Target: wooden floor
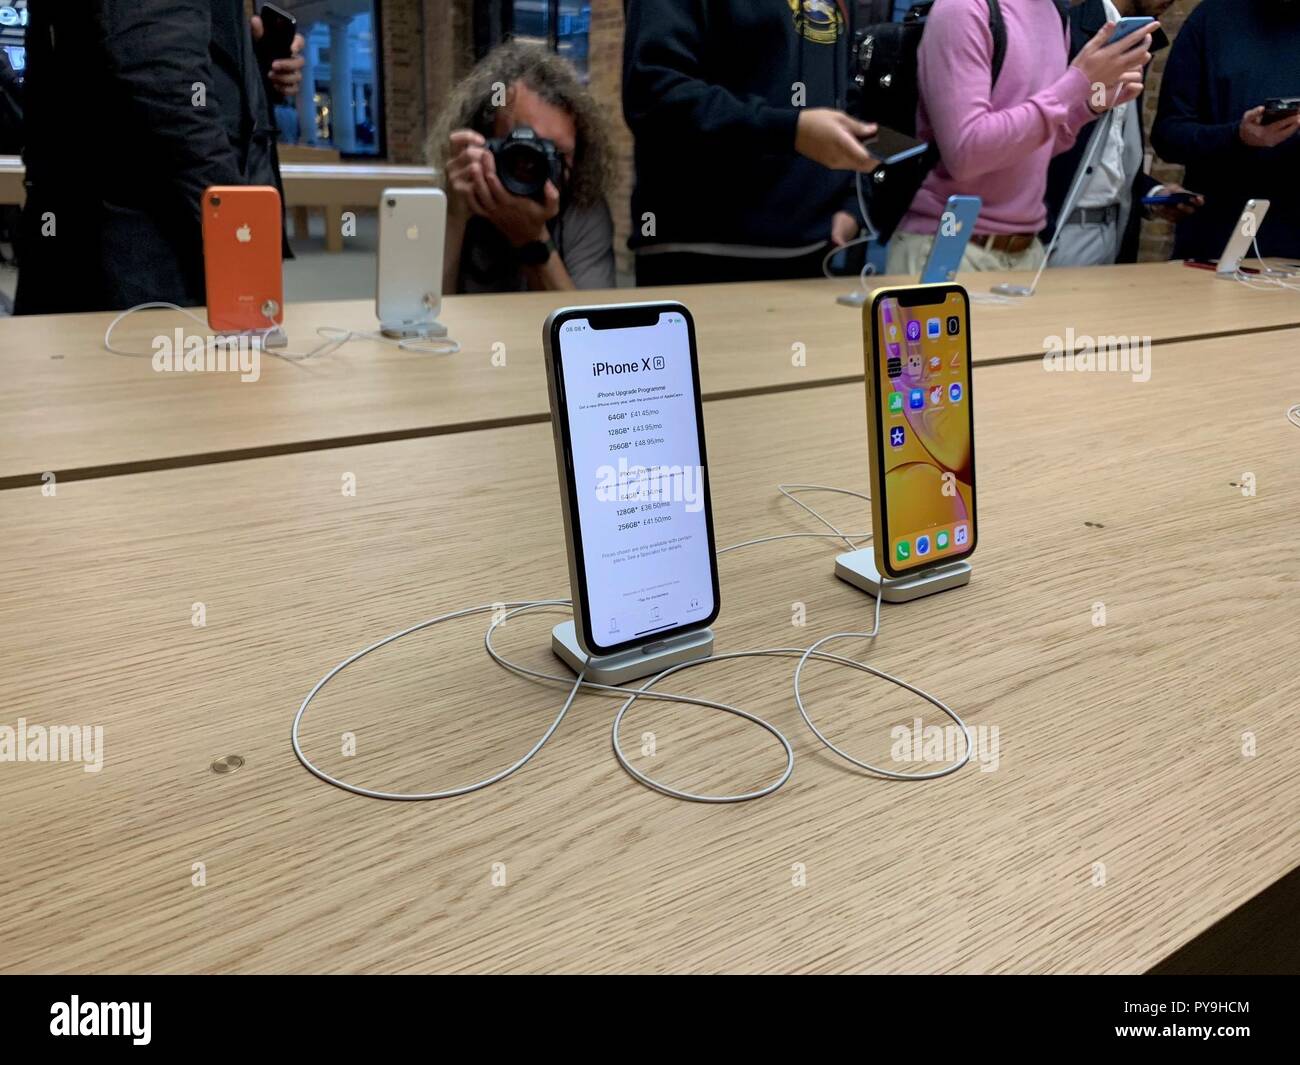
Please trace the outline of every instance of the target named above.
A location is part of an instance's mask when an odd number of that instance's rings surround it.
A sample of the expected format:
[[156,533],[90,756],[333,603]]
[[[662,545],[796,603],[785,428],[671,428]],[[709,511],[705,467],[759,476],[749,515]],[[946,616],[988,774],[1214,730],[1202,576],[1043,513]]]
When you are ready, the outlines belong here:
[[[288,366],[241,387],[202,374],[177,385],[173,406],[143,370],[94,349],[90,325],[63,341],[77,385],[51,386],[42,416],[6,394],[34,440],[6,425],[0,459],[11,476],[63,465],[87,476],[4,489],[0,666],[8,724],[102,725],[103,771],[67,764],[0,763],[0,896],[17,919],[0,928],[3,971],[1145,971],[1165,964],[1300,867],[1300,749],[1291,739],[1299,696],[1300,433],[1283,414],[1300,393],[1300,296],[1251,293],[1197,271],[1162,265],[1187,292],[1150,308],[1148,334],[1162,329],[1147,383],[1118,374],[1047,374],[1035,357],[1006,362],[976,332],[981,538],[969,587],[883,611],[880,637],[831,646],[932,691],[963,715],[983,745],[965,770],[935,782],[898,784],[864,776],[825,752],[794,710],[790,658],[718,663],[674,676],[669,689],[735,703],[773,722],[795,746],[794,777],[773,797],[732,807],[677,803],[625,776],[609,748],[614,699],[583,693],[549,744],[518,774],[485,792],[435,803],[388,804],[349,795],[312,778],[292,757],[288,727],[303,696],[333,664],[384,634],[463,606],[569,595],[545,396],[491,386],[472,356],[410,362],[415,374],[448,373],[441,398],[421,375],[403,395],[398,353],[334,354],[312,369],[335,387]],[[817,527],[775,491],[780,481],[868,488],[862,389],[848,360],[855,312],[820,301],[788,335],[836,336],[837,365],[815,384],[743,366],[744,354],[789,344],[737,308],[786,298],[776,285],[677,291],[699,317],[715,516],[719,545]],[[304,747],[325,768],[371,788],[432,790],[481,778],[525,752],[557,712],[565,691],[509,676],[482,653],[487,614],[426,629],[359,662],[321,693],[304,724]],[[870,628],[872,599],[833,578],[834,542],[804,538],[748,547],[723,556],[718,651],[806,645],[826,633]],[[632,763],[674,786],[719,792],[762,786],[782,769],[782,750],[767,734],[719,712],[647,702],[628,713],[623,740]],[[826,734],[859,756],[888,761],[894,726],[946,722],[926,704],[861,672],[810,665],[804,695]],[[1134,286],[1100,284],[1113,268],[1074,283],[1101,286],[1075,312],[977,307],[977,322],[1021,314],[1000,348],[1029,356],[1051,332],[1101,330],[1106,300],[1139,313]],[[458,300],[464,330],[538,332],[548,301],[529,296]],[[516,617],[500,630],[502,650],[523,663],[559,672],[547,639],[562,612]],[[38,338],[17,345],[0,325],[0,354],[25,389],[38,389]],[[411,438],[335,447],[348,433],[375,433],[390,398],[397,424],[427,429]],[[809,499],[845,528],[869,529],[869,507],[846,497]],[[220,455],[241,442],[286,450],[256,458]],[[1178,331],[1231,326],[1237,334],[1183,341]],[[238,772],[218,776],[209,765],[227,754],[245,759]],[[1215,323],[1199,311],[1218,299],[1233,307]],[[474,428],[474,418],[516,418],[521,423]],[[118,413],[89,416],[97,394]]]

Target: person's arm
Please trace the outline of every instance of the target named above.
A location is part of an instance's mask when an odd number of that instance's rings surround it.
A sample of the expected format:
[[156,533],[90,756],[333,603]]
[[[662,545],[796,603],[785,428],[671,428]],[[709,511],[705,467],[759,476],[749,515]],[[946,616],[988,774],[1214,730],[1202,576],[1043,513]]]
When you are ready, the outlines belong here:
[[1239,120],[1216,123],[1205,122],[1201,117],[1203,110],[1201,102],[1207,87],[1202,84],[1206,58],[1201,19],[1194,12],[1184,24],[1174,41],[1163,75],[1157,111],[1151,134],[1152,146],[1163,160],[1174,163],[1193,164],[1214,158],[1221,160],[1242,148],[1238,133]]
[[560,291],[573,290],[579,287],[572,278],[558,250],[553,250],[546,262],[540,265],[521,265],[521,272],[530,291]]
[[215,108],[209,53],[211,12],[207,0],[95,0],[94,16],[99,26],[101,46],[126,110],[121,120],[144,132],[152,149],[147,163],[154,175],[164,174],[171,179],[161,184],[174,191],[171,207],[176,215],[193,225],[196,240],[200,223],[202,193],[210,186],[243,183],[237,157]]
[[976,7],[946,8],[938,4],[930,18],[920,47],[918,67],[921,94],[945,168],[959,181],[967,181],[1006,166],[1009,160],[1026,156],[1049,141],[1066,148],[1079,128],[1095,116],[1088,109],[1089,80],[1078,67],[1068,67],[1054,83],[1012,108],[996,111],[991,104],[993,39],[986,19]]
[[623,107],[625,119],[635,137],[658,136],[684,141],[705,139],[751,153],[794,152],[798,107],[775,107],[758,98],[743,99],[708,80],[704,60],[704,27],[707,16],[707,0],[630,0],[627,10],[624,49]]
[[[563,265],[573,285],[578,289],[594,289],[613,288],[616,284],[615,260],[613,247],[614,231],[612,219],[607,203],[603,201],[584,207],[573,207],[561,214],[558,233],[563,241]],[[560,255],[552,255],[552,260],[558,260]]]
[[[459,291],[459,267],[469,216],[454,200],[447,213],[447,220],[444,238],[444,256],[442,293],[446,295],[455,294]],[[449,197],[453,194],[448,188]]]

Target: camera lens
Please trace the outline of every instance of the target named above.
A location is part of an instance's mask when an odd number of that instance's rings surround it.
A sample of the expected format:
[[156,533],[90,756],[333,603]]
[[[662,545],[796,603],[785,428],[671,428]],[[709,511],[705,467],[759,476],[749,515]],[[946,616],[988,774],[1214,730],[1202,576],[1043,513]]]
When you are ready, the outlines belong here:
[[210,200],[211,205],[214,207],[219,207],[221,204],[221,200],[219,196],[213,195]]
[[544,187],[549,177],[549,167],[542,149],[530,142],[515,142],[504,146],[497,156],[498,171],[505,187],[512,193],[522,196],[536,196]]

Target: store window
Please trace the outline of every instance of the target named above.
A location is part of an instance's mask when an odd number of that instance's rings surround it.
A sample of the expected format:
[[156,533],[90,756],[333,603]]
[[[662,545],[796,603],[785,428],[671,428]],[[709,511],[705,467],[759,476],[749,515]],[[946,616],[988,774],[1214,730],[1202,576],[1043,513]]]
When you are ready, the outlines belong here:
[[344,156],[377,156],[383,153],[383,119],[381,90],[378,0],[279,0],[279,5],[298,18],[298,30],[305,38],[303,84],[297,99],[277,106],[275,115],[283,143],[336,149]]
[[477,25],[476,42],[480,56],[501,40],[516,39],[542,44],[569,59],[585,82],[588,72],[588,44],[592,5],[586,0],[481,0],[476,6]]

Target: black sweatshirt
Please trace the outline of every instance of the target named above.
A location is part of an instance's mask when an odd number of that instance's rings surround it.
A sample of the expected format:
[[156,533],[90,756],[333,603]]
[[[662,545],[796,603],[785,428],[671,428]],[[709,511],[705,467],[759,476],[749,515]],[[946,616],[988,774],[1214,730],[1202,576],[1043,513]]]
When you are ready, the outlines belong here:
[[1262,255],[1300,258],[1300,134],[1271,149],[1250,148],[1241,142],[1237,129],[1244,113],[1273,97],[1300,96],[1300,0],[1205,0],[1188,17],[1175,40],[1164,74],[1151,143],[1164,160],[1187,165],[1183,186],[1206,196],[1206,205],[1177,225],[1174,258],[1216,258],[1221,252],[1248,198],[1269,198],[1272,206],[1258,233]]
[[[827,241],[835,211],[848,210],[859,218],[851,172],[829,170],[794,152],[795,129],[800,108],[794,98],[798,83],[805,85],[803,107],[844,107],[848,90],[851,10],[846,0],[629,0],[625,38],[623,101],[625,118],[635,138],[636,181],[632,199],[632,247],[660,243],[717,243],[793,249]],[[653,214],[654,235],[644,235],[646,212]]]

